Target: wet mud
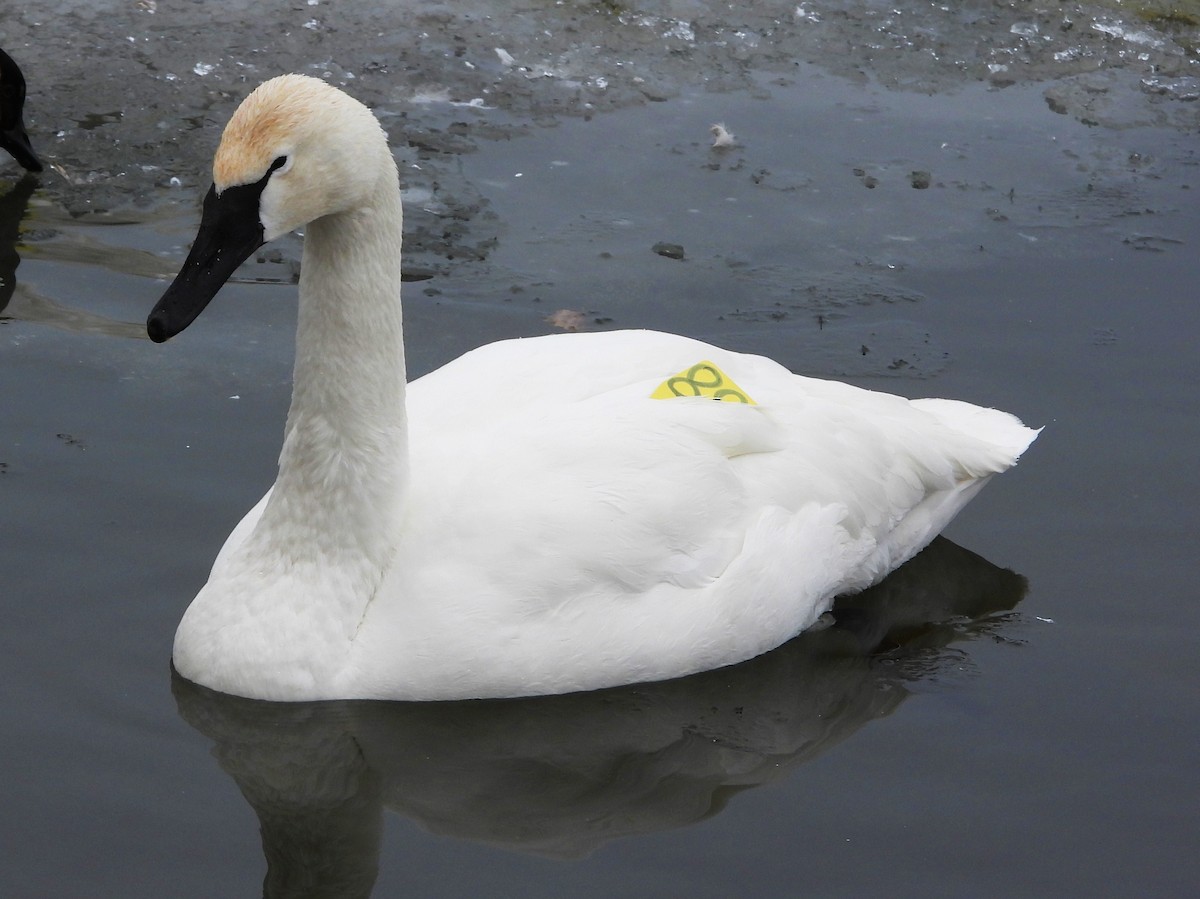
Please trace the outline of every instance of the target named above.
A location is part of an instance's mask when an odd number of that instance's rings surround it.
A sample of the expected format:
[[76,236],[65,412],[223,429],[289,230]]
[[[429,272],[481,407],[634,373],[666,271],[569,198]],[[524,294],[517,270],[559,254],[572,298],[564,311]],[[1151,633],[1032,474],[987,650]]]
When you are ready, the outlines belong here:
[[[0,16],[0,44],[19,56],[30,83],[27,120],[56,175],[43,180],[44,194],[71,216],[112,213],[172,202],[186,204],[202,192],[219,129],[243,96],[261,80],[287,70],[316,75],[348,89],[376,110],[390,133],[410,196],[408,242],[413,272],[445,271],[447,264],[487,258],[497,236],[487,193],[463,175],[459,160],[486,142],[511,140],[570,118],[585,118],[701,92],[769,92],[773,81],[794,82],[799,68],[811,66],[854,83],[919,94],[953,93],[975,84],[997,89],[1037,83],[1050,110],[1076,120],[1109,128],[1163,126],[1190,131],[1200,125],[1200,79],[1194,71],[1198,21],[1181,5],[966,3],[948,5],[820,2],[753,4],[740,8],[709,0],[646,0],[636,3],[535,0],[517,10],[500,3],[243,2],[196,3],[177,0],[64,2],[13,7]],[[868,187],[890,175],[929,183],[929,172],[880,173],[877,167],[855,169]],[[769,188],[796,188],[795,179],[764,170],[757,175]],[[280,250],[294,267],[295,247]]]

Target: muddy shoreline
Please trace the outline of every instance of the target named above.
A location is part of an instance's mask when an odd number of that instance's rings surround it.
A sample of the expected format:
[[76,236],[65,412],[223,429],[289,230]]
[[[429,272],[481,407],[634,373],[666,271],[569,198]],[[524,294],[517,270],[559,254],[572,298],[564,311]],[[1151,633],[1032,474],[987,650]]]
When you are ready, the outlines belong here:
[[[890,91],[948,94],[977,83],[999,91],[1016,84],[1042,83],[1047,105],[1056,113],[1110,129],[1154,126],[1193,131],[1200,123],[1194,23],[1174,7],[1127,9],[1119,4],[1072,4],[1039,10],[1019,2],[973,2],[951,6],[870,4],[847,11],[831,0],[735,9],[713,0],[661,0],[657,2],[531,2],[516,10],[493,2],[335,3],[319,0],[286,3],[68,0],[0,14],[0,44],[18,57],[30,83],[27,122],[53,171],[42,180],[43,191],[72,216],[107,215],[166,202],[190,203],[203,192],[209,160],[223,122],[254,84],[282,71],[302,71],[344,86],[375,109],[390,132],[407,190],[424,202],[409,203],[408,246],[412,271],[445,271],[451,263],[485,258],[496,237],[484,194],[461,175],[458,159],[485,141],[506,141],[568,118],[602,116],[606,111],[671,100],[686,92],[761,91],[764,80],[790,81],[800,65]],[[294,244],[278,250],[294,265]]]

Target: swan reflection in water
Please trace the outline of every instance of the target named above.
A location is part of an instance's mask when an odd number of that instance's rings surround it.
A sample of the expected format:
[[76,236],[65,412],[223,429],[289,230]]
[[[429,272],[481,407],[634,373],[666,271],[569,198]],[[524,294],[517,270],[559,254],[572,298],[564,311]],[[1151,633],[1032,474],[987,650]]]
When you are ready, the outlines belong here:
[[[145,340],[144,324],[120,321],[90,310],[74,301],[67,302],[44,295],[33,285],[19,281],[17,271],[23,256],[30,261],[101,268],[122,274],[152,278],[167,278],[165,260],[147,252],[102,242],[89,237],[87,224],[47,202],[31,207],[31,199],[42,185],[38,178],[27,174],[14,182],[0,181],[0,320],[29,322],[79,334],[90,334]],[[167,213],[141,213],[139,217],[95,216],[95,221],[113,225],[149,222]]]
[[907,686],[963,659],[951,643],[995,630],[1025,594],[1025,580],[940,537],[929,548],[870,590],[837,602],[834,626],[804,635],[750,662],[672,681],[577,694],[526,699],[431,703],[347,702],[271,703],[220,695],[174,676],[173,689],[182,718],[215,742],[214,753],[258,815],[268,868],[263,895],[369,896],[377,873],[384,808],[390,808],[435,833],[556,857],[582,857],[615,838],[681,827],[718,813],[734,793],[779,779],[898,706],[909,693]]

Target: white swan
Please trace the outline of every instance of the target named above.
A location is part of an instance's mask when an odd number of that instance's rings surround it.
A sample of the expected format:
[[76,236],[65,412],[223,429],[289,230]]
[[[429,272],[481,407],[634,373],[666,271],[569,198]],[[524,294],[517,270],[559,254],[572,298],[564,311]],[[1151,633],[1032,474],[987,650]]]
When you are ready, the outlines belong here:
[[[363,105],[317,79],[290,75],[263,83],[240,105],[223,133],[198,235],[184,266],[147,320],[150,337],[162,342],[187,327],[239,264],[262,243],[306,224],[293,392],[276,484],[233,531],[175,634],[174,663],[181,676],[222,692],[273,700],[360,698],[429,700],[559,693],[675,677],[740,661],[769,650],[810,626],[839,593],[864,589],[925,546],[992,475],[1009,468],[1037,434],[1007,414],[945,400],[913,400],[794,375],[769,359],[730,352],[679,336],[640,331],[561,335],[489,344],[406,386],[400,304],[401,205],[396,168],[380,125]],[[757,404],[651,396],[700,362],[709,362]],[[721,375],[704,368],[693,379],[704,384]]]

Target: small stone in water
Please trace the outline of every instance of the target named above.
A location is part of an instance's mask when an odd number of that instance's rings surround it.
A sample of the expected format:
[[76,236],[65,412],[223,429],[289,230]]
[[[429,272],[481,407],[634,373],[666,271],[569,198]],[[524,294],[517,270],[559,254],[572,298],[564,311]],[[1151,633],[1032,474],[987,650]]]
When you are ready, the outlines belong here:
[[657,254],[664,257],[679,260],[683,260],[685,256],[684,248],[678,244],[662,242],[657,242],[652,247],[652,251]]

